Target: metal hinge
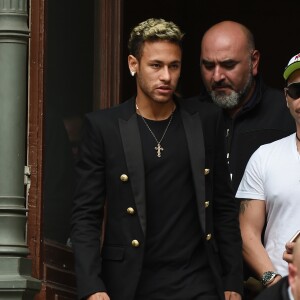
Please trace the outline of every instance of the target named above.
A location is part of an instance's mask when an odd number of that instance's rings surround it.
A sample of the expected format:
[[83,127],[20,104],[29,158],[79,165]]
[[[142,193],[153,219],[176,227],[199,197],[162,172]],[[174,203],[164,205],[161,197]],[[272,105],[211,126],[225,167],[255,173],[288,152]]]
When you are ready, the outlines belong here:
[[30,185],[30,177],[31,173],[30,168],[29,166],[25,166],[24,169],[24,184],[26,185]]

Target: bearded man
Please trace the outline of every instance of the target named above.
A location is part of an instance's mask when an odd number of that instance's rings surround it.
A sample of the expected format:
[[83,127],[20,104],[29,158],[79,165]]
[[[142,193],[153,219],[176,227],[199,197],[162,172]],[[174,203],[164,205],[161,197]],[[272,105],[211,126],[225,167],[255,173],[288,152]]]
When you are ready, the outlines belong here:
[[266,86],[258,72],[260,57],[259,51],[255,49],[255,44],[253,35],[248,28],[239,23],[231,21],[223,21],[213,26],[205,32],[201,44],[201,53],[200,62],[202,79],[207,92],[204,96],[199,97],[201,101],[211,101],[223,109],[225,120],[224,134],[227,140],[227,158],[230,170],[234,192],[236,192],[244,172],[247,163],[250,157],[259,146],[277,140],[295,132],[295,124],[287,108],[283,92]]

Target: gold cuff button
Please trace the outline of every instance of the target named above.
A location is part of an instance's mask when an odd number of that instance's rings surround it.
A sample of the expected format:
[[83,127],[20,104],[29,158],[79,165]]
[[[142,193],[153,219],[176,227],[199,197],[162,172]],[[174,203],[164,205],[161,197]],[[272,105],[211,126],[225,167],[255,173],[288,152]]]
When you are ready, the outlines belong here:
[[127,209],[127,213],[131,215],[134,215],[135,214],[135,210],[131,207],[128,207]]
[[210,173],[210,169],[206,168],[205,170],[204,168],[204,175],[208,175]]
[[210,204],[209,201],[205,201],[205,207],[206,209],[209,205]]
[[126,174],[122,174],[120,177],[120,180],[124,182],[127,182],[128,180],[128,176]]
[[211,234],[207,234],[206,236],[206,240],[209,241],[211,238]]
[[136,248],[140,246],[138,245],[140,245],[138,240],[132,240],[132,243],[131,241],[132,246]]

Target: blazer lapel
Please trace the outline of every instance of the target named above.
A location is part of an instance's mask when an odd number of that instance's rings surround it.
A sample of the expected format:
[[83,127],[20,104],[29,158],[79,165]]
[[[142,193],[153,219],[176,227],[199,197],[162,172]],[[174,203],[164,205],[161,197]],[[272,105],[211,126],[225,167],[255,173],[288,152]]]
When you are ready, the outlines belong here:
[[144,163],[143,160],[142,148],[138,126],[136,114],[135,113],[127,120],[119,119],[119,125],[125,156],[129,174],[129,179],[132,189],[141,225],[144,235],[146,234],[146,222],[145,183]]
[[205,182],[204,177],[205,159],[205,155],[203,134],[201,121],[198,113],[191,115],[187,112],[181,108],[181,114],[184,127],[186,135],[187,141],[190,157],[191,167],[194,183],[197,202],[198,213],[200,222],[202,228],[204,233],[206,232],[205,227],[205,205],[204,207],[205,199]]

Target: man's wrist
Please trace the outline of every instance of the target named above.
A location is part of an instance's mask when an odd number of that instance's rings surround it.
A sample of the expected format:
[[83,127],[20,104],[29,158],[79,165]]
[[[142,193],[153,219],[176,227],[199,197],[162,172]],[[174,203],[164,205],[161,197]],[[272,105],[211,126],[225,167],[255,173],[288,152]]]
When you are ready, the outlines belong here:
[[268,271],[264,272],[261,278],[261,282],[264,287],[266,287],[272,283],[275,279],[278,276],[282,277],[281,276],[280,274],[274,271]]

